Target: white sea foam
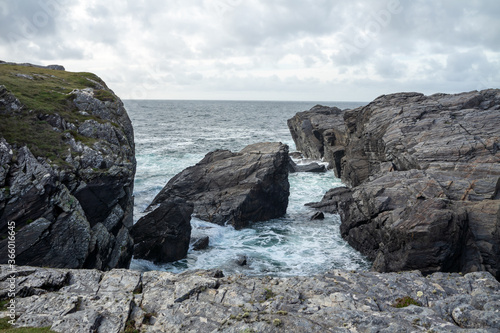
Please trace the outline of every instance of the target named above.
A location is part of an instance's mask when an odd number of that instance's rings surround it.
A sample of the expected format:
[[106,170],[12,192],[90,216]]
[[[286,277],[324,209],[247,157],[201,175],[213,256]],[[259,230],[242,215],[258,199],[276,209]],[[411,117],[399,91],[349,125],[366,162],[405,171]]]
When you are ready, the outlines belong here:
[[[315,211],[303,205],[308,202],[318,201],[328,189],[341,185],[330,170],[326,173],[294,173],[289,176],[291,191],[286,217],[253,224],[249,229],[237,230],[229,226],[219,226],[192,217],[193,236],[210,236],[209,249],[198,251],[190,250],[186,259],[167,264],[154,264],[148,261],[133,259],[131,268],[139,270],[164,270],[179,272],[189,269],[221,269],[226,273],[242,273],[250,275],[273,275],[284,276],[317,274],[333,268],[352,269],[366,269],[369,263],[341,238],[339,230],[340,221],[338,215],[326,214],[325,219],[320,221],[309,219]],[[187,167],[196,164],[210,151],[217,149],[241,150],[246,145],[261,141],[279,141],[289,145],[292,152],[295,148],[285,121],[297,112],[311,108],[316,103],[294,102],[226,102],[204,101],[124,101],[135,128],[137,168],[134,194],[135,198],[134,221],[139,220],[144,210],[169,179]],[[239,254],[248,257],[247,266],[238,266],[235,260]],[[331,104],[344,108],[357,106]],[[312,162],[297,160],[298,164]]]

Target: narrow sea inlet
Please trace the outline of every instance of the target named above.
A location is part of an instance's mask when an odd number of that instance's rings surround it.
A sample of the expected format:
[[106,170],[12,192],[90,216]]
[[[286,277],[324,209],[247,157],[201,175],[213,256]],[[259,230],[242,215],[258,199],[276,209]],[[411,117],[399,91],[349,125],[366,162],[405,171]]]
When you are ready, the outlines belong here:
[[[289,176],[291,194],[286,216],[278,219],[256,223],[249,229],[235,230],[229,226],[219,226],[192,217],[192,237],[210,236],[209,249],[198,251],[190,250],[186,259],[166,264],[154,264],[148,261],[132,259],[131,269],[140,270],[163,270],[177,272],[188,270],[218,268],[228,274],[241,273],[248,275],[296,276],[317,274],[333,269],[361,270],[369,267],[369,263],[341,238],[339,230],[340,220],[338,215],[327,214],[324,220],[309,220],[315,211],[303,205],[308,202],[319,201],[328,189],[342,184],[331,171],[325,173],[294,173]],[[295,147],[287,126],[287,120],[300,111],[308,110],[318,103],[308,102],[229,101],[127,100],[125,105],[134,126],[136,147],[137,169],[134,192],[135,199],[134,216],[135,223],[142,215],[144,210],[169,179],[184,169],[197,163],[209,152],[218,149],[228,149],[235,152],[252,143],[268,141],[284,142],[294,151]],[[345,108],[356,108],[364,103],[326,102],[320,104]],[[246,256],[247,266],[237,265],[237,259]]]

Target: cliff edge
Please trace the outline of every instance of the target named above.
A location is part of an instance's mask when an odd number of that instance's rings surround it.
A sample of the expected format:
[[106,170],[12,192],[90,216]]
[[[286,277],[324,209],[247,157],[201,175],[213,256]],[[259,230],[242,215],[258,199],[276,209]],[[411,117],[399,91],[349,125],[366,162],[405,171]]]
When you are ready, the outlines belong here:
[[0,63],[0,263],[6,263],[9,238],[15,229],[16,261],[17,265],[27,265],[72,268],[94,268],[106,270],[116,267],[129,267],[134,244],[128,230],[132,227],[133,198],[132,193],[136,164],[135,159],[133,129],[122,102],[99,77],[90,73],[75,73],[64,71],[61,65],[47,68],[25,64]]
[[[344,150],[340,165],[339,176],[348,187],[329,190],[321,202],[311,205],[326,212],[339,212],[342,220],[341,234],[350,244],[374,261],[373,268],[380,271],[422,270],[425,274],[438,271],[457,272],[489,271],[498,279],[500,275],[500,89],[492,89],[451,95],[447,94],[424,95],[419,93],[400,93],[381,96],[366,106],[332,115],[337,123],[343,119],[336,133],[345,133],[342,139]],[[323,139],[322,146],[330,146],[329,142]],[[293,134],[294,139],[302,136]],[[317,116],[312,110],[311,117]]]

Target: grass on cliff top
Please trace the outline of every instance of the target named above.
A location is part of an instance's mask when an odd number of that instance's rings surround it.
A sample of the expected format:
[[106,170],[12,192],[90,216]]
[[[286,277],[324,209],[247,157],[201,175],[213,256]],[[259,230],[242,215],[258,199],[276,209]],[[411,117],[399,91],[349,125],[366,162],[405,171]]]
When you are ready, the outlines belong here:
[[[2,64],[0,66],[0,85],[3,85],[21,101],[28,109],[49,113],[65,113],[72,105],[71,101],[73,97],[69,94],[73,89],[95,88],[95,97],[101,100],[115,100],[115,96],[106,90],[101,90],[92,80],[105,87],[105,83],[95,74],[83,72],[72,72],[25,66]],[[32,79],[23,76],[23,75],[31,77]]]
[[[68,122],[75,123],[81,123],[90,118],[100,122],[104,120],[92,115],[81,115],[72,101],[75,96],[68,94],[75,89],[94,88],[94,96],[103,101],[115,101],[116,97],[110,91],[99,89],[98,84],[105,86],[104,82],[94,74],[88,73],[78,73],[24,66],[0,64],[0,85],[4,85],[25,107],[22,112],[18,112],[14,114],[0,114],[0,134],[11,144],[19,146],[27,145],[31,152],[38,157],[47,157],[57,164],[65,164],[64,159],[67,154],[68,146],[64,142],[62,133],[53,130],[51,125],[44,121],[39,119],[38,114],[52,114],[57,113]],[[92,144],[95,140],[79,136],[75,137],[75,133],[71,133],[76,139],[87,144]]]

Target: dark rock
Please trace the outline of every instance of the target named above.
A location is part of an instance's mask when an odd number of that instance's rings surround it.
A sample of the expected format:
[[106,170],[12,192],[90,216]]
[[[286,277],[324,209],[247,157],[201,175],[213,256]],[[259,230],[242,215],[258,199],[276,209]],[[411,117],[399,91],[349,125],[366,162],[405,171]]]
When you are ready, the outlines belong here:
[[336,176],[340,178],[341,164],[341,160],[344,154],[345,144],[345,131],[343,127],[343,115],[345,111],[343,111],[335,107],[329,107],[318,105],[307,111],[297,113],[294,117],[288,120],[288,126],[297,148],[305,157],[317,160],[324,160],[329,163],[329,168],[334,170]]
[[[116,267],[128,267],[132,256],[133,244],[129,231],[133,223],[133,186],[135,171],[135,157],[132,125],[120,99],[96,76],[89,74],[89,88],[71,91],[66,108],[57,112],[32,110],[26,111],[27,107],[23,104],[23,95],[15,96],[8,88],[0,85],[0,121],[4,122],[14,116],[19,124],[25,125],[27,140],[6,131],[0,131],[0,237],[0,263],[6,263],[8,222],[14,222],[16,226],[17,250],[16,263],[20,265],[33,265],[53,267],[110,269]],[[95,97],[97,86],[114,100],[104,102]],[[56,137],[57,141],[51,151],[44,151],[49,144],[43,140]],[[58,80],[61,86],[68,85],[70,80],[63,80],[50,71],[51,79]],[[77,121],[74,115],[79,112],[82,116]],[[39,67],[24,63],[28,67]],[[81,104],[82,99],[90,103]],[[82,81],[80,72],[77,80]],[[66,77],[73,74],[68,72]]]
[[191,232],[191,226],[190,221],[193,210],[193,205],[187,203],[181,199],[164,201],[158,207],[148,214],[140,219],[132,228],[131,234],[135,241],[134,254],[135,258],[145,259],[157,262],[172,262],[184,258],[188,252]]
[[290,152],[289,155],[291,158],[298,159],[302,159],[304,157],[302,153],[297,151],[295,152]]
[[238,255],[236,259],[235,258],[235,263],[239,266],[246,266],[248,262],[248,257],[245,255],[240,255],[242,254]]
[[192,249],[196,251],[203,250],[209,247],[209,237],[207,236],[203,236],[205,237],[195,238],[197,239],[191,238]]
[[312,172],[319,173],[326,172],[327,168],[323,165],[318,164],[317,162],[313,162],[308,164],[296,164],[291,158],[289,161],[289,171],[290,173],[297,172]]
[[487,270],[500,279],[500,201],[498,196],[500,180],[500,152],[497,148],[500,142],[499,128],[500,90],[490,90],[453,95],[439,94],[428,96],[416,93],[403,93],[381,96],[368,105],[344,113],[345,124],[341,128],[345,133],[345,155],[342,159],[341,179],[352,188],[339,188],[329,191],[321,202],[309,205],[327,212],[339,212],[342,220],[341,232],[351,245],[374,261],[374,268],[380,271],[394,271],[418,269],[426,273],[441,271],[469,272]]
[[316,212],[316,214],[315,212],[311,218],[311,220],[323,220],[325,217],[323,212]]
[[196,165],[186,169],[171,179],[152,202],[151,207],[175,197],[185,198],[189,202],[193,203],[195,216],[203,220],[223,225],[227,223],[238,229],[245,227],[251,222],[261,221],[279,217],[285,215],[288,202],[289,191],[288,172],[288,146],[280,143],[258,143],[246,147],[237,154],[226,150],[219,150],[209,153]]

